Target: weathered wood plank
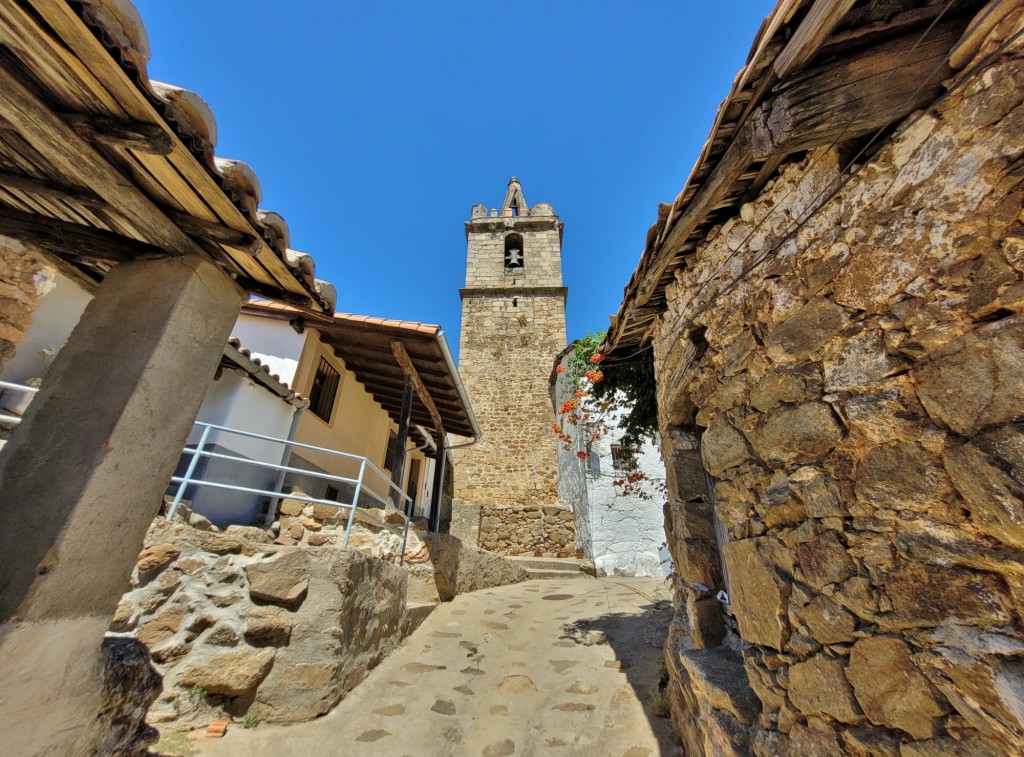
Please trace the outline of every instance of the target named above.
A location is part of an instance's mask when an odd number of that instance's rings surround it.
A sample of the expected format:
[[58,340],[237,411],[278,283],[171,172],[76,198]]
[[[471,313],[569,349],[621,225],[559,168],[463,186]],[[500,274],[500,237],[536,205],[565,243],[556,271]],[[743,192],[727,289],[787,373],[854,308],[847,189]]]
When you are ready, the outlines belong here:
[[960,35],[961,22],[936,26],[922,41],[919,34],[911,34],[879,45],[863,53],[807,72],[780,85],[782,91],[755,112],[754,158],[816,148],[840,139],[853,138],[878,129],[925,105],[941,92],[941,83],[952,71],[943,61]]
[[263,246],[263,240],[254,235],[183,213],[171,210],[165,210],[166,214],[182,229],[188,234],[202,238],[218,244],[228,246],[255,256],[259,254]]
[[169,134],[165,127],[155,124],[132,122],[105,116],[89,115],[73,113],[57,114],[81,136],[91,142],[99,142],[110,146],[128,149],[161,156],[170,154],[174,148]]
[[94,194],[86,189],[62,185],[48,180],[25,176],[0,170],[0,186],[58,200],[74,202],[90,205],[102,205],[103,201]]
[[856,0],[815,0],[793,35],[772,64],[779,79],[785,79],[788,75],[804,66],[815,54],[826,39],[856,2]]
[[443,434],[444,428],[441,416],[433,400],[420,377],[403,344],[398,340],[392,340],[391,345],[394,356],[405,374],[406,378],[412,385],[420,401],[427,410],[434,425],[434,431]]
[[200,252],[194,243],[146,197],[88,143],[59,118],[8,70],[0,68],[0,105],[6,118],[39,153],[43,158],[57,167],[65,175],[77,175],[83,185],[87,186],[134,226],[150,242],[178,254]]
[[35,245],[54,255],[92,261],[120,262],[139,259],[154,259],[168,257],[169,253],[164,249],[112,232],[79,225],[32,213],[6,208],[0,208],[0,229],[4,234],[21,240],[31,245]]

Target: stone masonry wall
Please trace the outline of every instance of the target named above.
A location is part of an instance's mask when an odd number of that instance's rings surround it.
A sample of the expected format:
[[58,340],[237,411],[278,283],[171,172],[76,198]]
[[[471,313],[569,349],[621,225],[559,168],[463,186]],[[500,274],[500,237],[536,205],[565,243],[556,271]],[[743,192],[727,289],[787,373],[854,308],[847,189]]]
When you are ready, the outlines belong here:
[[552,556],[559,551],[574,551],[574,518],[572,510],[563,506],[544,506],[540,507],[484,507],[480,525],[480,547],[490,551],[514,553],[540,551]]
[[23,341],[31,323],[39,299],[55,287],[55,270],[39,256],[14,239],[0,235],[0,367],[15,354],[16,345]]
[[566,345],[564,296],[560,293],[529,295],[506,294],[467,294],[463,300],[463,322],[459,369],[484,437],[476,444],[463,450],[454,450],[456,499],[483,505],[550,505],[558,502],[556,442],[549,428],[553,419],[547,383],[553,357]]
[[[560,251],[561,244],[559,227],[555,216],[535,221],[528,219],[487,219],[470,223],[470,249],[467,259],[466,288],[519,286],[523,287],[562,286]],[[509,233],[519,233],[523,238],[523,267],[506,268],[504,264],[505,239]],[[483,225],[488,230],[476,230]]]
[[[677,568],[677,618],[666,648],[673,716],[686,746],[695,754],[836,755],[1020,754],[1024,749],[1024,241],[1021,171],[1024,142],[1024,64],[1017,47],[922,120],[908,121],[862,171],[797,234],[703,314],[695,310],[762,252],[772,247],[836,180],[842,165],[836,152],[814,152],[788,168],[736,217],[711,232],[672,284],[654,342],[663,448],[671,486],[666,525]],[[715,478],[713,507],[721,526],[718,539],[697,452],[699,435],[704,465]],[[713,596],[727,588],[732,604],[723,608]]]

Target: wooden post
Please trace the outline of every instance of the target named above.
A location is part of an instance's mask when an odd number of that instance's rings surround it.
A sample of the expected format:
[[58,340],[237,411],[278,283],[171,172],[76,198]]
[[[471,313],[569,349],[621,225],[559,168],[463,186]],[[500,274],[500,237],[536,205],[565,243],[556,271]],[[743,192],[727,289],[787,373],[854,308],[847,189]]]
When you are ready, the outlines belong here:
[[[391,481],[401,491],[406,458],[406,451],[411,412],[413,388],[411,381],[406,382],[403,392],[402,406],[397,435],[394,445],[394,461],[392,470]],[[401,495],[393,489],[389,492],[389,500],[397,507],[401,509]]]
[[429,517],[429,530],[435,533],[439,532],[441,512],[441,499],[443,495],[443,485],[447,455],[445,448],[445,439],[443,434],[439,433],[435,438],[437,449],[437,456],[435,462],[434,476]]

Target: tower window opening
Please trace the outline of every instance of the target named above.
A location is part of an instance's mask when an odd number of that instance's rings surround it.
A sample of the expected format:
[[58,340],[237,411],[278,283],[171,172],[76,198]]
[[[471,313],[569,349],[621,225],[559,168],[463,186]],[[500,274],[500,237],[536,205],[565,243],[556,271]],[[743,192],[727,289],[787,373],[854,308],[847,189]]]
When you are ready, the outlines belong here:
[[506,269],[521,269],[524,267],[525,257],[523,245],[523,239],[521,235],[516,233],[510,233],[505,237],[504,250],[504,261]]
[[513,201],[510,208],[511,209],[511,213],[513,217],[517,217],[519,215],[517,202]]
[[512,303],[513,308],[517,307],[517,298],[513,298]]

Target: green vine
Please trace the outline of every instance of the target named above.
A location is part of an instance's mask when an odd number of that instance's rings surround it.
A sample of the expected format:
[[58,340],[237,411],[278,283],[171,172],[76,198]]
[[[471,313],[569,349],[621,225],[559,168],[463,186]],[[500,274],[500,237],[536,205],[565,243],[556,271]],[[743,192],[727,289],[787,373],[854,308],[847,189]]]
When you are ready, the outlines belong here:
[[[590,334],[574,343],[564,373],[560,412],[566,423],[553,427],[568,450],[574,440],[565,425],[580,426],[596,440],[607,431],[602,419],[609,414],[620,415],[617,425],[621,430],[619,459],[625,470],[633,471],[623,484],[634,484],[640,480],[636,455],[644,441],[657,442],[657,410],[653,358],[650,350],[628,362],[607,362],[598,349],[606,336],[604,332]],[[578,452],[579,457],[586,457],[588,453]]]

